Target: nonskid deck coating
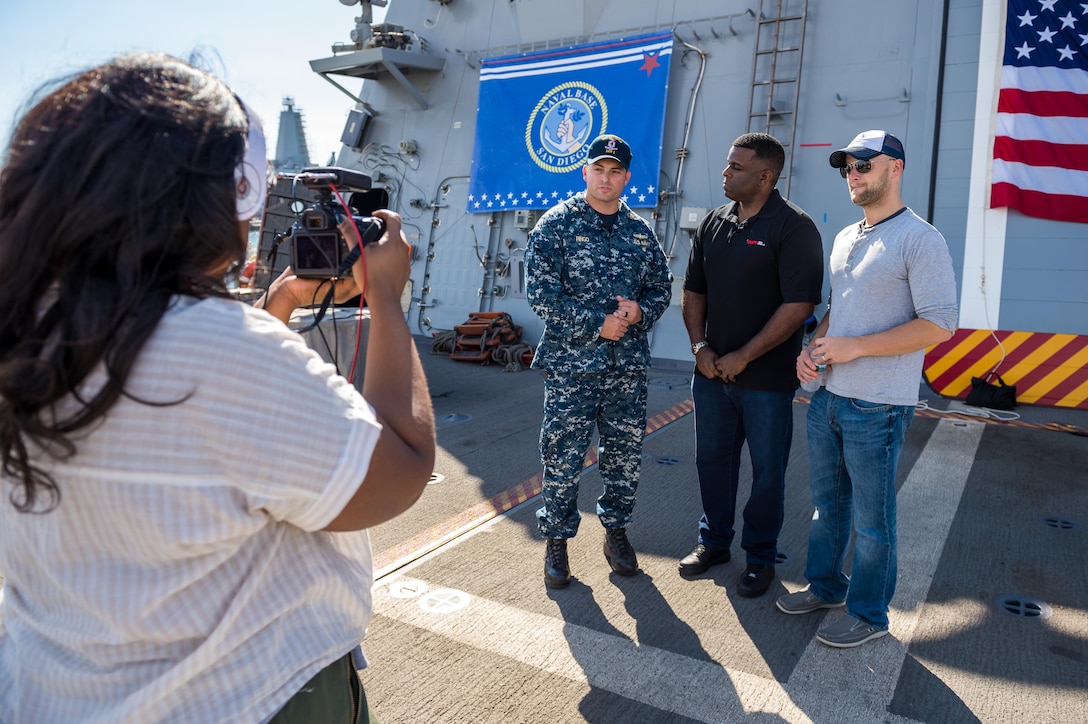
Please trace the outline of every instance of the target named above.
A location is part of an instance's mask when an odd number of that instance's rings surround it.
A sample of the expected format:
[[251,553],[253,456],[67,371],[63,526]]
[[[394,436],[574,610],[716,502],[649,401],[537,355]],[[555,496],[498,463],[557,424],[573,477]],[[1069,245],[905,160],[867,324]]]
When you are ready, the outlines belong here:
[[[795,445],[789,473],[786,523],[780,545],[787,557],[769,594],[757,600],[737,598],[732,590],[743,568],[742,552],[734,545],[734,560],[691,582],[677,576],[676,561],[693,545],[699,510],[690,414],[679,414],[649,438],[635,521],[629,532],[644,573],[629,580],[610,574],[600,549],[604,536],[591,511],[601,482],[593,469],[584,476],[580,502],[584,526],[571,544],[572,588],[547,592],[542,582],[543,545],[535,532],[534,499],[511,496],[512,510],[479,524],[377,582],[374,619],[364,646],[373,665],[362,674],[371,701],[385,724],[401,721],[792,721],[1078,721],[1087,692],[1088,631],[1085,532],[1064,539],[1061,562],[1081,603],[1062,602],[1049,622],[1020,621],[994,611],[987,594],[973,589],[951,598],[944,591],[958,589],[964,520],[973,520],[970,536],[977,539],[1006,530],[1002,518],[1045,504],[1051,509],[1088,510],[1088,485],[1071,461],[1088,459],[1088,440],[1030,421],[996,426],[921,412],[911,429],[900,478],[900,581],[892,613],[891,635],[855,650],[831,650],[812,639],[819,622],[840,612],[788,617],[773,609],[773,596],[802,588],[808,515],[803,423],[807,399],[799,396],[795,405]],[[1000,449],[1016,460],[1018,446],[1040,446],[1057,462],[1046,474],[1065,478],[1049,500],[1007,499],[979,520],[963,507],[994,486],[993,478],[1013,469],[1008,460],[975,460],[974,450]],[[1022,672],[1048,671],[1058,663],[1064,673],[1051,687]],[[1044,564],[1054,554],[1031,540],[1021,553]],[[974,555],[974,569],[1001,563]],[[1017,657],[1006,679],[1000,658]],[[678,465],[655,465],[658,457],[678,458]],[[943,593],[940,602],[929,601],[932,589]],[[533,448],[503,454],[536,455]],[[970,580],[976,590],[984,570]]]

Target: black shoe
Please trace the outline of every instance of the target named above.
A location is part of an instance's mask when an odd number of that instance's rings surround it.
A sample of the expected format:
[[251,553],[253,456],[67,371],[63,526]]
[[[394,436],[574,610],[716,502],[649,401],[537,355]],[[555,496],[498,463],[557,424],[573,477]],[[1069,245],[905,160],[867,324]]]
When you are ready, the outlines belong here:
[[709,548],[700,542],[690,554],[679,561],[679,573],[684,576],[689,576],[701,574],[713,566],[730,561],[731,556],[729,548],[721,549]]
[[768,589],[775,576],[775,569],[773,565],[755,564],[748,564],[745,572],[740,578],[737,588],[737,594],[743,597],[752,598],[762,596]]
[[624,576],[633,576],[639,571],[635,553],[626,536],[624,527],[615,529],[606,529],[606,535],[603,548],[605,556],[613,571]]
[[546,542],[546,549],[544,577],[546,587],[554,589],[565,588],[570,584],[570,575],[567,551],[567,540],[548,538]]

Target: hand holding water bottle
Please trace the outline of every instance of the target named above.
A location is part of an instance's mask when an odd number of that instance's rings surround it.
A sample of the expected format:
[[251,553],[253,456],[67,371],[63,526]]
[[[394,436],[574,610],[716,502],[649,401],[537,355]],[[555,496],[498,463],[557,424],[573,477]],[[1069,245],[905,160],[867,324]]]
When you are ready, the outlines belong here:
[[801,383],[802,389],[808,392],[814,392],[824,385],[827,366],[822,357],[812,358],[813,347],[805,347],[797,358],[797,376]]

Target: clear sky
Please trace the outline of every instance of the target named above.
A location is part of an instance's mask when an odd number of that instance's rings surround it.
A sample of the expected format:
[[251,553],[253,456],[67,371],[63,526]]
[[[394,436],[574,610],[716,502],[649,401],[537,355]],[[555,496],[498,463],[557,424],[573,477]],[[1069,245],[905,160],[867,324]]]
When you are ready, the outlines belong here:
[[[286,96],[294,97],[296,106],[303,113],[312,164],[326,164],[331,153],[337,150],[352,99],[310,70],[309,61],[330,56],[333,42],[349,42],[360,5],[347,6],[338,0],[182,0],[168,3],[155,0],[0,0],[0,144],[6,147],[13,125],[28,98],[42,83],[101,62],[120,53],[138,50],[162,51],[187,59],[196,50],[209,60],[210,69],[225,80],[261,117],[268,139],[269,155],[274,156],[280,109]],[[337,81],[357,94],[362,82],[338,77]],[[375,23],[382,15],[385,8],[375,8]]]

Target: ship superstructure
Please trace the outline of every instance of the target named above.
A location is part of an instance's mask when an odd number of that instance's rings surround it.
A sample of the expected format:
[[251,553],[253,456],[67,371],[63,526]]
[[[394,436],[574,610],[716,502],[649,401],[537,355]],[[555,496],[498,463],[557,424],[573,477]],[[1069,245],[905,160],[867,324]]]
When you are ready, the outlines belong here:
[[[769,131],[785,144],[788,162],[778,189],[814,217],[828,252],[837,231],[860,218],[827,154],[867,128],[893,131],[908,148],[903,193],[908,205],[942,231],[948,241],[960,285],[961,315],[954,356],[935,356],[931,382],[945,395],[962,395],[971,377],[996,366],[1042,403],[1076,407],[1088,404],[1088,225],[990,207],[995,145],[1003,117],[998,107],[1006,29],[1026,22],[1043,48],[1064,26],[1076,44],[1072,55],[1088,53],[1088,11],[1068,0],[920,0],[914,3],[873,3],[860,0],[671,0],[643,5],[614,0],[507,0],[394,0],[381,23],[372,24],[374,3],[362,2],[348,42],[336,42],[331,56],[310,61],[314,71],[344,91],[350,110],[335,165],[367,172],[402,216],[416,252],[408,317],[415,332],[428,336],[451,329],[474,311],[506,311],[535,339],[542,327],[525,300],[523,252],[528,233],[546,205],[517,203],[522,193],[535,196],[537,188],[505,188],[481,205],[478,180],[504,163],[555,176],[545,201],[584,189],[575,163],[565,165],[546,153],[544,116],[568,86],[585,85],[592,131],[647,138],[634,149],[658,177],[632,181],[627,202],[652,222],[677,280],[673,305],[654,330],[652,354],[658,365],[687,369],[691,361],[678,303],[692,232],[704,214],[723,202],[720,174],[732,139],[747,131]],[[527,77],[583,53],[605,56],[637,38],[666,36],[666,50],[648,51],[632,65],[632,79],[663,67],[664,101],[634,91],[620,76],[592,81],[596,69],[574,63],[542,91],[487,92],[504,71],[521,64]],[[1070,158],[1071,169],[1051,169],[1072,195],[1088,196],[1088,171]],[[592,119],[593,91],[622,111]],[[1061,119],[1074,137],[1088,135],[1084,117]],[[647,135],[645,117],[660,116],[659,128]]]

